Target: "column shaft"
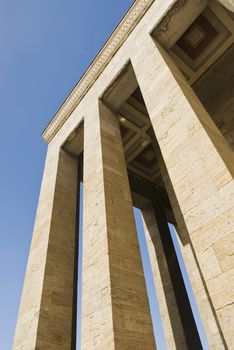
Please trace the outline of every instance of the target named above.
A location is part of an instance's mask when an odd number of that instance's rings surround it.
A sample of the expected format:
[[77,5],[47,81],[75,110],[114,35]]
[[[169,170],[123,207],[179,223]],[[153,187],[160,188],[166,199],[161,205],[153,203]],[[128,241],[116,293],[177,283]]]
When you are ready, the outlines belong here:
[[161,318],[163,324],[164,332],[168,349],[173,350],[179,349],[184,350],[190,349],[187,345],[180,317],[173,286],[167,264],[166,258],[157,223],[153,207],[150,202],[141,209],[143,218],[143,222],[146,239],[153,275],[154,282],[157,295]]
[[17,325],[13,348],[14,350],[23,349],[53,349],[70,350],[72,338],[72,322],[74,269],[75,253],[76,219],[76,213],[77,199],[76,195],[77,187],[77,161],[62,150],[58,151],[49,146],[39,201],[31,247]]
[[151,350],[155,348],[154,340],[144,277],[135,224],[123,150],[118,122],[113,113],[100,102],[92,107],[84,122],[84,222],[83,255],[82,312],[82,350],[107,349]]
[[[214,311],[214,316],[200,307],[200,311],[210,344],[213,343],[214,333],[217,328],[216,323],[220,328],[220,348],[233,346],[233,332],[230,327],[233,311],[233,283],[234,273],[232,256],[234,221],[234,184],[233,180],[234,166],[234,157],[231,149],[215,125],[195,94],[171,59],[165,52],[160,52],[150,37],[146,37],[145,43],[132,58],[134,68],[152,123],[173,188],[184,219],[207,291]],[[199,291],[197,295],[199,300]]]

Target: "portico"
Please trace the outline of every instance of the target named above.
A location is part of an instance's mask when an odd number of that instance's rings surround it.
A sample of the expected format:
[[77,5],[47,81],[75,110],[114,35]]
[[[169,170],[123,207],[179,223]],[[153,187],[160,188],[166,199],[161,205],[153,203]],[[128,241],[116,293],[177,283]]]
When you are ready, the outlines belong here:
[[79,207],[79,186],[82,179],[84,188],[83,229],[82,332],[81,350],[106,349],[150,350],[156,348],[132,205],[141,209],[160,310],[168,349],[203,349],[169,231],[168,222],[176,226],[181,249],[210,349],[233,349],[233,286],[234,176],[233,71],[233,6],[231,1],[172,1],[136,0],[133,5],[43,133],[43,137],[48,144],[48,150],[15,337],[13,349],[75,349],[76,292]]

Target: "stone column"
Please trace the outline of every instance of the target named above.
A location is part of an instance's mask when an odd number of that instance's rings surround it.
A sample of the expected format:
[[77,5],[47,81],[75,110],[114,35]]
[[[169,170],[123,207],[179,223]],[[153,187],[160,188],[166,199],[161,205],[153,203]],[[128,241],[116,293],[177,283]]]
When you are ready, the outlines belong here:
[[234,184],[233,180],[234,168],[234,154],[191,88],[168,55],[157,48],[151,37],[147,36],[143,45],[138,47],[136,54],[132,58],[132,62],[152,123],[173,188],[189,234],[199,267],[213,310],[213,314],[201,307],[202,301],[199,297],[199,292],[195,293],[210,345],[213,343],[214,334],[219,326],[220,345],[212,348],[233,348],[233,328],[231,324],[233,320],[234,281],[233,256],[234,207]]
[[145,282],[137,237],[131,197],[118,121],[110,110],[100,101],[92,106],[84,121],[84,200],[83,255],[82,308],[82,350],[121,350],[125,349],[132,350],[154,350],[155,346]]
[[156,289],[161,318],[164,330],[167,347],[171,350],[177,350],[175,349],[185,350],[189,349],[187,345],[182,325],[174,291],[167,264],[162,242],[160,236],[159,230],[155,216],[154,209],[151,203],[149,203],[142,208],[141,207],[143,223],[152,270],[155,288]]
[[73,287],[75,255],[77,190],[77,161],[62,150],[55,149],[49,145],[40,195],[33,236],[27,268],[14,342],[13,349],[18,350],[46,349],[57,350],[70,350],[72,339],[73,305]]

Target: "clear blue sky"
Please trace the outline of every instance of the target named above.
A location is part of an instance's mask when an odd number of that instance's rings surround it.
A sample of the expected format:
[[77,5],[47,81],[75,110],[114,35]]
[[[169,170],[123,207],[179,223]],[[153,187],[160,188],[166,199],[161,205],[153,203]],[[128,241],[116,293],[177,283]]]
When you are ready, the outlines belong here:
[[[10,350],[13,337],[26,265],[30,244],[46,151],[46,146],[41,137],[41,133],[56,111],[78,80],[133,1],[129,0],[39,0],[0,0],[0,68],[1,72],[0,85],[1,128],[0,149],[0,268],[0,350]],[[144,250],[147,272],[150,277],[150,269],[147,260],[146,250]],[[138,212],[137,217],[138,231],[142,229]],[[160,350],[164,350],[163,339],[160,339]],[[149,292],[153,295],[154,291],[152,287]],[[144,249],[144,236],[141,243]],[[155,300],[155,311],[158,304]]]

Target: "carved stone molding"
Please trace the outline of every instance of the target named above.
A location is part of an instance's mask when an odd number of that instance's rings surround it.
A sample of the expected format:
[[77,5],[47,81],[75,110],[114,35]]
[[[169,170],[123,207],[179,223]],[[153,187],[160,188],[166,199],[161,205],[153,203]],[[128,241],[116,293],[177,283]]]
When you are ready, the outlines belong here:
[[45,141],[49,143],[54,136],[68,118],[77,105],[99,76],[113,56],[144,14],[149,7],[155,0],[136,0],[132,6],[118,26],[104,46],[98,54],[93,62],[82,77],[75,87],[44,131],[42,135]]
[[178,0],[171,8],[163,18],[157,26],[155,32],[159,34],[160,32],[164,32],[167,31],[168,27],[169,24],[173,16],[178,12],[181,7],[183,7],[187,0]]

